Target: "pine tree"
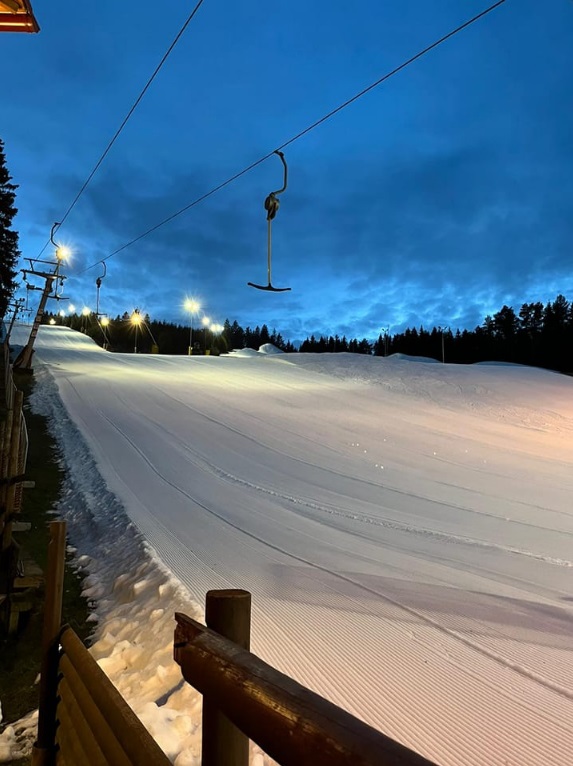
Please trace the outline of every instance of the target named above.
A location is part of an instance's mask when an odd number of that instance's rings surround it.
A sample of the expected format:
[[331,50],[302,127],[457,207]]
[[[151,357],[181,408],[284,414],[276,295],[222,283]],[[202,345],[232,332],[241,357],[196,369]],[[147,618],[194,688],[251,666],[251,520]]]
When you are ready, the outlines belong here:
[[12,221],[18,210],[14,207],[16,185],[10,183],[11,177],[5,165],[4,143],[0,138],[0,319],[5,316],[9,301],[12,296],[17,285],[15,279],[17,272],[15,268],[20,253],[18,249],[18,233],[10,229]]

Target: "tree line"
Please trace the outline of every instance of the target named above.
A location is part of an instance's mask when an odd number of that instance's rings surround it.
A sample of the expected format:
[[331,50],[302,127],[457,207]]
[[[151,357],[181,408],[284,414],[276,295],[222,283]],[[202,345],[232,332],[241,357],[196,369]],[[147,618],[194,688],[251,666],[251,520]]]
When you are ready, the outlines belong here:
[[444,362],[466,364],[487,361],[501,361],[541,367],[569,373],[573,371],[573,304],[560,294],[553,301],[524,303],[517,314],[512,307],[505,305],[493,316],[487,315],[482,323],[473,330],[453,331],[449,328],[435,327],[429,330],[423,327],[407,329],[403,332],[391,335],[387,333],[381,334],[372,344],[366,339],[359,340],[335,336],[309,337],[301,344],[300,352],[349,352],[387,356],[398,353],[431,358]]
[[42,321],[66,325],[89,335],[97,342],[115,351],[128,352],[136,350],[142,353],[187,354],[191,343],[195,354],[220,354],[234,349],[255,348],[270,343],[285,352],[339,353],[343,352],[382,356],[400,354],[433,358],[439,361],[465,364],[486,361],[510,362],[573,373],[573,305],[561,294],[554,301],[523,304],[518,313],[505,304],[496,314],[486,316],[482,324],[473,330],[453,331],[449,328],[434,327],[430,330],[421,327],[394,334],[381,333],[375,341],[335,335],[308,336],[297,348],[278,331],[269,329],[266,325],[242,328],[237,321],[226,320],[220,332],[201,327],[191,331],[189,327],[143,317],[136,331],[131,317],[127,312],[113,320],[105,328],[95,314],[63,316],[47,313]]

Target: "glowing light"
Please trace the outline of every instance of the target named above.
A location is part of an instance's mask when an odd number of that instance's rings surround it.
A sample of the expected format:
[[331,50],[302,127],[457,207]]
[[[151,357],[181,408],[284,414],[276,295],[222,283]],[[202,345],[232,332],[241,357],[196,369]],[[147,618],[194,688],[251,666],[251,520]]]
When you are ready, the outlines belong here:
[[184,309],[192,314],[198,313],[201,309],[201,304],[196,300],[192,298],[186,298],[184,302]]
[[52,317],[51,319],[50,317],[49,323],[50,325],[54,325],[56,324],[56,320]]
[[140,325],[143,321],[143,318],[140,313],[136,309],[131,316],[130,321],[136,326]]
[[211,323],[211,319],[209,317],[205,316],[203,316],[201,320],[202,323],[204,327],[208,327]]
[[71,304],[70,303],[69,308],[70,313],[71,313],[75,312],[76,308],[75,305]]
[[88,307],[84,307],[81,312],[84,317],[86,317],[90,315],[91,313],[91,311]]
[[63,309],[58,312],[60,317],[65,317],[66,315],[65,309],[64,311]]
[[69,259],[71,255],[71,251],[69,247],[65,246],[58,246],[56,250],[56,258],[60,261]]
[[102,317],[101,320],[101,324],[103,327],[107,327],[110,323],[110,321],[108,317]]

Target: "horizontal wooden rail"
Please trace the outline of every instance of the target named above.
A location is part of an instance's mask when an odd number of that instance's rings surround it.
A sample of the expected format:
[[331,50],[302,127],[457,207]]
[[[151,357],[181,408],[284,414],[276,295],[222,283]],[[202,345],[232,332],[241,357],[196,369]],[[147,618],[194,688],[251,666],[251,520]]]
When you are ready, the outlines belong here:
[[432,766],[431,762],[356,718],[267,664],[248,651],[184,614],[176,613],[174,655],[186,680],[212,702],[216,703],[223,714],[282,766],[315,766],[320,763],[330,766]]

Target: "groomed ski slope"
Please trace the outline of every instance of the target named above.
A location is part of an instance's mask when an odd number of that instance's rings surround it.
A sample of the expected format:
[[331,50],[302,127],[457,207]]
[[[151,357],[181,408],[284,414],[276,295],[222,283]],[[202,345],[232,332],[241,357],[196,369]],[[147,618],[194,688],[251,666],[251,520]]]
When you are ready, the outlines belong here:
[[[42,327],[36,342],[35,369],[47,368],[66,410],[84,438],[106,484],[161,559],[200,605],[209,588],[245,588],[253,593],[253,651],[269,663],[442,766],[572,764],[573,739],[573,379],[546,371],[506,365],[453,366],[395,357],[387,359],[349,355],[235,353],[220,357],[173,357],[112,354],[100,350],[89,338],[62,327]],[[30,328],[16,328],[13,343],[24,342]],[[78,456],[63,455],[70,465]]]

